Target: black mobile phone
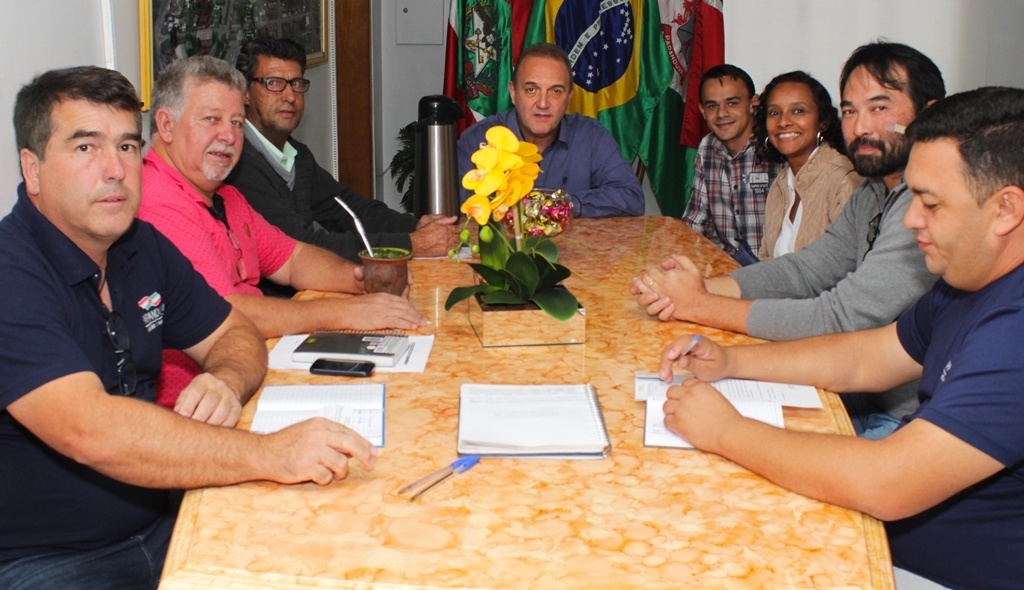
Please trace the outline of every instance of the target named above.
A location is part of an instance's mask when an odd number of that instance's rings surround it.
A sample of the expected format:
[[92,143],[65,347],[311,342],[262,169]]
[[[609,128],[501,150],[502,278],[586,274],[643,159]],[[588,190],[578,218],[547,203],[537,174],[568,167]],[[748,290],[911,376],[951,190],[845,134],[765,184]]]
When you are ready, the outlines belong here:
[[370,376],[375,367],[375,363],[367,361],[365,362],[342,361],[320,358],[315,361],[310,368],[310,372],[314,374],[347,376],[366,377]]

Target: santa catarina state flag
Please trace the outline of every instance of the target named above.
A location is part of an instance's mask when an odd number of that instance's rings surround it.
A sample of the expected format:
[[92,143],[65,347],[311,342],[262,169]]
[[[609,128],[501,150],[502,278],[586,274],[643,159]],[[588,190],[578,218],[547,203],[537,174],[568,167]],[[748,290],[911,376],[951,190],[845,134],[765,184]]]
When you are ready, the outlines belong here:
[[452,0],[447,38],[444,83],[444,94],[456,100],[463,107],[466,117],[456,123],[458,135],[467,127],[487,116],[510,109],[512,105],[507,88],[530,14],[530,0]]

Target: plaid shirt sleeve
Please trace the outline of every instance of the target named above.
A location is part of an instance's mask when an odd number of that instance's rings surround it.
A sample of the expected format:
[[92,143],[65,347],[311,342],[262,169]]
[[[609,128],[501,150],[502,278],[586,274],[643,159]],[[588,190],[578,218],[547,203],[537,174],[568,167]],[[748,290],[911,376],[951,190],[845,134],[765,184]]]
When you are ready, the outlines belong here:
[[704,163],[703,151],[699,151],[695,160],[695,167],[690,198],[682,219],[687,225],[709,238],[714,238],[714,229],[711,221],[709,197],[703,173]]

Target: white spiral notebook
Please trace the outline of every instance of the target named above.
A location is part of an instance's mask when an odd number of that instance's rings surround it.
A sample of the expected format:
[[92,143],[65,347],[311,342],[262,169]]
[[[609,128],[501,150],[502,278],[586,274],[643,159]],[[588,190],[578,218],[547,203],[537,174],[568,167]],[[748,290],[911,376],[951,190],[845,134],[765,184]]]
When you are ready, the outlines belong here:
[[312,418],[321,417],[343,424],[354,430],[377,447],[384,447],[385,397],[385,385],[381,383],[362,383],[356,384],[312,385],[267,385],[262,389],[250,430],[255,433],[271,433]]
[[582,459],[607,457],[612,450],[596,390],[591,385],[543,385],[537,386],[515,385],[465,384],[461,387],[457,451],[462,455],[528,458],[559,458]]

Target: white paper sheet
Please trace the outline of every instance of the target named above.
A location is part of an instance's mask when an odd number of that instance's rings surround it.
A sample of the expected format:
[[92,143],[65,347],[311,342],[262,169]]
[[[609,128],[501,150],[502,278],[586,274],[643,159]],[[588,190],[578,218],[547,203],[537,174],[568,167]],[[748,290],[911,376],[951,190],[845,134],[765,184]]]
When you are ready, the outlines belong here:
[[[652,447],[695,448],[690,443],[670,431],[665,427],[663,406],[667,398],[663,394],[646,398],[646,412],[644,445]],[[749,400],[730,401],[742,416],[763,422],[780,428],[784,427],[784,422],[781,405],[775,401]]]
[[[807,408],[823,408],[821,400],[816,389],[810,386],[739,379],[724,379],[710,383],[732,402],[743,401],[774,401],[783,406]],[[664,395],[670,385],[677,385],[692,376],[685,374],[674,374],[673,384],[666,384],[659,379],[657,373],[649,372],[635,372],[635,399],[640,402],[654,395]]]
[[325,385],[268,385],[263,388],[250,429],[254,433],[271,433],[311,418],[322,417],[348,426],[376,446],[384,446],[384,413],[385,385],[380,383]]

